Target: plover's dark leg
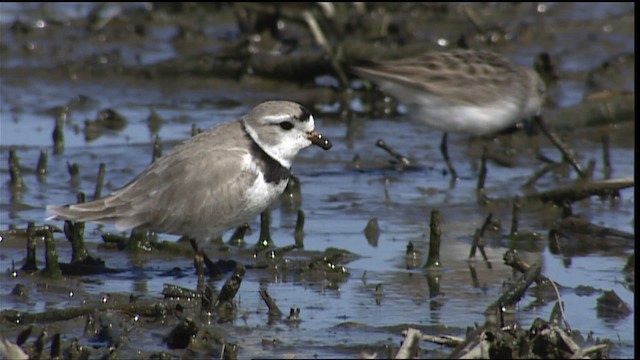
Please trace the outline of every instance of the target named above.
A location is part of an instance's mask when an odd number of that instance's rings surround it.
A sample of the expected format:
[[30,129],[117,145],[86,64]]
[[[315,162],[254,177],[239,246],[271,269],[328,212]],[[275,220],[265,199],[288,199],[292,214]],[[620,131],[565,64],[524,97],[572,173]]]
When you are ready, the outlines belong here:
[[452,180],[457,180],[458,178],[456,170],[453,167],[448,154],[448,148],[447,143],[448,133],[444,131],[442,138],[440,146],[440,149],[447,166],[450,173],[452,177]]

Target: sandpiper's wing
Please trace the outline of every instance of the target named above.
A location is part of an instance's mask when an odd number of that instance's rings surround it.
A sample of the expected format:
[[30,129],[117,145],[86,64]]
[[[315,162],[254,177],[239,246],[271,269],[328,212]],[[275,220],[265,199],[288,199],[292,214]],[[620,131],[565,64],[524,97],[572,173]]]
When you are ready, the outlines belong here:
[[521,81],[517,81],[517,77],[521,76],[520,72],[525,71],[496,54],[488,51],[458,50],[449,52],[432,52],[417,56],[403,59],[384,61],[371,61],[367,66],[351,66],[355,73],[377,83],[384,91],[410,102],[415,96],[419,96],[416,91],[430,94],[453,101],[472,104],[493,101],[500,96],[510,96],[516,92],[511,87],[520,86]]

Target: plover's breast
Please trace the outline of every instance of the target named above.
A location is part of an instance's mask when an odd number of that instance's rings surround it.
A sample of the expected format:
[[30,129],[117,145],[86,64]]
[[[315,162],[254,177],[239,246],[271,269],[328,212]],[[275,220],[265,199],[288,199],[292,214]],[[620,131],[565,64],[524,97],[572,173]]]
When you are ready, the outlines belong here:
[[265,173],[261,167],[257,165],[251,155],[246,155],[244,161],[250,172],[257,175],[254,182],[247,190],[244,196],[245,206],[245,210],[250,217],[256,216],[264,210],[283,193],[288,182],[288,176],[283,176],[279,178],[274,178]]

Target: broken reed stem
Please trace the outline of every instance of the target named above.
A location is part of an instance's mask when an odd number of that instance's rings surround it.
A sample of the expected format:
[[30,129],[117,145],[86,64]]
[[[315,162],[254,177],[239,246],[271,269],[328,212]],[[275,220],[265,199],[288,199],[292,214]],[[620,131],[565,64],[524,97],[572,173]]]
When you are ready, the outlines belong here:
[[62,272],[58,263],[58,255],[56,249],[54,236],[52,231],[50,229],[45,237],[45,247],[46,261],[45,268],[40,273],[40,274],[53,279],[58,279],[62,278]]
[[402,167],[410,165],[410,163],[409,159],[404,156],[393,149],[388,145],[382,139],[378,139],[376,142],[376,146],[380,147],[393,157],[400,165]]
[[430,229],[430,237],[428,258],[424,268],[429,269],[438,268],[442,266],[439,259],[440,241],[441,234],[440,223],[440,212],[436,209],[431,210]]
[[612,169],[610,157],[610,137],[608,133],[606,133],[602,136],[603,156],[603,175],[606,180],[611,179]]
[[99,168],[98,176],[95,191],[93,197],[94,200],[101,198],[101,194],[103,187],[106,169],[106,164],[104,163],[100,163]]
[[60,154],[64,152],[65,143],[64,136],[64,127],[63,129],[65,117],[66,116],[62,115],[57,117],[52,135],[54,146],[54,154]]
[[198,134],[203,131],[202,129],[198,128],[196,124],[194,123],[192,123],[191,134],[192,137]]
[[575,159],[567,145],[562,142],[557,136],[548,129],[546,125],[541,116],[534,116],[534,122],[536,122],[542,131],[549,139],[560,151],[562,155],[564,160],[570,163],[570,164],[576,171],[579,174],[580,178],[584,178],[585,174]]
[[48,157],[48,153],[46,150],[42,149],[40,152],[40,154],[37,165],[36,170],[37,173],[40,178],[42,178],[46,175],[47,169]]
[[227,306],[232,307],[232,301],[240,287],[242,281],[246,270],[243,264],[238,264],[233,274],[225,283],[221,289],[215,304],[215,308],[219,310],[221,306]]
[[521,207],[519,202],[519,198],[520,197],[516,196],[513,203],[512,210],[512,218],[511,225],[510,236],[516,236],[518,233],[518,231],[519,211]]
[[[153,146],[152,159],[152,163],[162,156],[162,143],[160,139],[159,135],[156,135]],[[192,130],[192,136],[193,134],[193,128]]]
[[8,162],[10,174],[10,184],[12,188],[23,188],[24,184],[23,178],[20,172],[19,158],[18,158],[15,147],[11,147],[9,151],[9,157]]
[[27,255],[24,263],[20,270],[31,272],[38,270],[37,266],[36,257],[36,230],[34,222],[28,222],[27,231]]
[[269,315],[274,316],[280,316],[283,314],[272,297],[271,297],[266,289],[261,289],[260,288],[259,293],[261,297],[267,306],[269,310]]
[[299,209],[297,214],[297,218],[294,235],[295,245],[296,248],[300,248],[300,249],[304,248],[304,232],[305,214],[303,210]]
[[260,230],[259,241],[256,245],[256,248],[262,249],[274,246],[274,243],[271,236],[270,232],[271,214],[268,208],[261,213],[260,217],[261,223]]
[[67,166],[68,172],[71,177],[72,182],[73,181],[77,181],[79,174],[79,167],[77,163],[70,164],[72,163],[67,162]]
[[[72,258],[71,263],[78,263],[84,261],[88,257],[88,253],[85,248],[84,243],[83,237],[85,228],[85,223],[80,221],[73,221],[65,220],[64,231],[66,238],[71,242],[72,250]],[[77,203],[85,203],[85,195],[82,191],[77,194]]]

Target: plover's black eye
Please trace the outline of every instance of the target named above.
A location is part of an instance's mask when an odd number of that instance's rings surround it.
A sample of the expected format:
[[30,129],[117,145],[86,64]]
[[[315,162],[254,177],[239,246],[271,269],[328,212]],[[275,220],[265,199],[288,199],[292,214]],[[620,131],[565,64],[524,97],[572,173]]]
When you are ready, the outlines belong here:
[[293,128],[294,126],[292,122],[287,121],[283,121],[279,123],[280,127],[285,130],[289,130]]

